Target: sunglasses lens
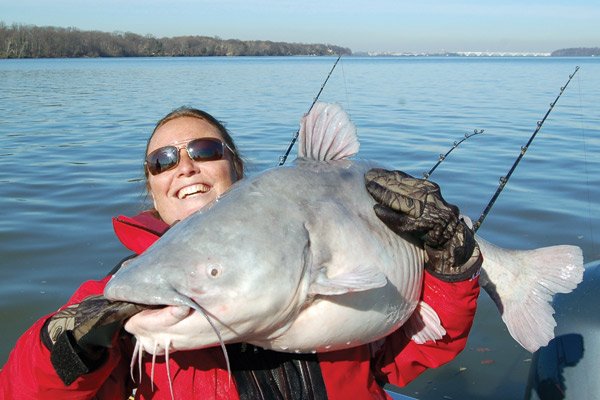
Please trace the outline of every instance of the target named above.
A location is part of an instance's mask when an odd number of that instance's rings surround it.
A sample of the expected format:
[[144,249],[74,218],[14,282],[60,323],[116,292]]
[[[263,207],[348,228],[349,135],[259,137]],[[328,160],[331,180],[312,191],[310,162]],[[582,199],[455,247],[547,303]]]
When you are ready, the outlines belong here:
[[[222,159],[224,154],[224,145],[221,141],[217,139],[202,138],[190,141],[187,146],[188,155],[195,161],[209,161]],[[146,158],[146,164],[149,171],[152,175],[156,175],[173,168],[179,163],[179,149],[175,146],[167,146],[158,149],[151,153]]]
[[156,175],[161,173],[172,168],[177,165],[178,161],[178,149],[173,146],[168,146],[166,147],[160,148],[153,152],[148,155],[146,159],[147,166],[149,171],[152,175]]
[[221,141],[214,139],[198,139],[190,142],[187,147],[190,157],[196,161],[207,161],[218,160],[222,158],[224,153],[224,147]]

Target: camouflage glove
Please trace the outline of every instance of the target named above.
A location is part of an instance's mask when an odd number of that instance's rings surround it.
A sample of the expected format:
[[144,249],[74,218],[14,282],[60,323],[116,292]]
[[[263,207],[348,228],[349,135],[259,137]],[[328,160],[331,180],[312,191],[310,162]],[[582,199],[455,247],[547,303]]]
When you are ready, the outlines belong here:
[[447,203],[443,198],[438,184],[425,180],[414,178],[400,171],[389,171],[381,169],[371,169],[365,176],[368,191],[378,203],[374,207],[375,213],[388,227],[398,234],[408,234],[414,238],[422,240],[426,255],[425,269],[433,275],[447,282],[454,282],[468,279],[478,272],[482,262],[479,249],[472,230],[459,215],[459,208]]
[[51,361],[57,373],[66,385],[70,384],[81,375],[91,372],[103,363],[107,354],[107,348],[110,347],[115,334],[120,330],[126,319],[143,310],[143,306],[130,303],[110,301],[99,295],[86,298],[81,303],[72,305],[58,312],[47,321],[42,329],[42,339],[51,352]]

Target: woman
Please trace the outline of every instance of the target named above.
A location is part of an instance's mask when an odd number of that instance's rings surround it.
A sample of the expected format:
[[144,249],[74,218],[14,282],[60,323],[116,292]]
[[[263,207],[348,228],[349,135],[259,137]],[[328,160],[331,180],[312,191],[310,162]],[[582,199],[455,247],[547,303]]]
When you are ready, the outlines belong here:
[[[475,311],[479,290],[477,278],[470,279],[480,267],[481,259],[469,231],[458,218],[458,210],[443,201],[436,186],[397,172],[377,171],[367,178],[369,190],[380,203],[376,211],[380,218],[396,232],[425,234],[425,248],[431,260],[426,267],[431,274],[425,274],[423,297],[438,313],[447,333],[441,341],[417,345],[398,331],[377,342],[350,349],[315,355],[302,355],[272,352],[243,344],[228,345],[228,351],[232,367],[233,382],[227,371],[224,356],[220,348],[172,353],[168,362],[161,358],[153,368],[149,356],[143,362],[144,376],[136,383],[130,378],[129,367],[133,348],[130,336],[121,333],[122,317],[108,321],[102,315],[100,324],[90,296],[100,294],[109,278],[84,283],[60,312],[42,318],[20,338],[0,376],[4,398],[124,399],[137,387],[136,398],[214,398],[222,399],[387,398],[380,383],[406,384],[427,368],[438,366],[452,359],[464,348]],[[147,187],[153,201],[154,209],[131,218],[122,216],[114,220],[115,232],[124,245],[139,255],[173,224],[213,201],[243,176],[243,163],[230,136],[222,124],[204,111],[180,107],[158,122],[147,144],[145,164]],[[394,207],[409,196],[411,204],[422,202],[426,212],[410,216],[410,209]],[[454,257],[456,248],[466,248],[461,257]],[[440,210],[447,211],[447,220],[440,221]],[[449,250],[453,254],[451,264],[446,263]]]
[[[185,109],[178,109],[168,115],[158,123],[147,145],[145,171],[149,192],[153,198],[155,209],[161,220],[170,225],[176,221],[184,218],[209,203],[226,190],[236,181],[243,177],[243,163],[227,130],[210,115],[199,110]],[[195,151],[205,158],[197,163],[189,157]],[[196,139],[207,140],[213,139],[213,142],[193,143]],[[187,148],[187,156],[178,156],[183,148]],[[216,150],[211,146],[222,146],[217,153],[210,153]],[[169,161],[179,159],[178,163],[174,165]],[[177,147],[171,147],[175,142]]]

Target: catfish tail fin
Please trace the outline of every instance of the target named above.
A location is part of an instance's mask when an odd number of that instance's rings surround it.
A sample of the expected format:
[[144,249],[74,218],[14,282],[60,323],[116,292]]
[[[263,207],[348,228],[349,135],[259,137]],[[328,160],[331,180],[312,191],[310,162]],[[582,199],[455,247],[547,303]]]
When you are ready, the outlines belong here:
[[579,247],[566,245],[554,246],[524,251],[503,249],[477,237],[484,258],[480,283],[496,304],[512,337],[528,351],[533,352],[545,345],[554,337],[554,329],[556,322],[553,316],[554,310],[551,304],[554,295],[558,293],[569,293],[582,281],[584,268],[582,252]]

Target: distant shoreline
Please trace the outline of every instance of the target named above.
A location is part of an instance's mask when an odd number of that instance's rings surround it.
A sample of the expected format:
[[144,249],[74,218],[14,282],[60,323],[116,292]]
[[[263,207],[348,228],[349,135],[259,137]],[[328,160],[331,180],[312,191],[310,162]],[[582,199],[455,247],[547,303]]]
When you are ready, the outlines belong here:
[[[467,55],[427,53],[413,54],[377,54],[353,53],[342,56],[349,58],[378,58],[382,59],[389,58],[457,58],[534,58],[542,59],[547,58],[567,58],[571,57],[576,58],[594,58],[598,56],[594,55],[584,56],[579,55],[567,56],[559,56],[548,54],[542,55],[520,54],[501,54]],[[172,56],[156,55],[148,56],[144,55],[136,56],[102,56],[54,57],[50,56],[46,57],[4,57],[0,56],[0,60],[21,60],[66,59],[89,59],[148,58],[216,58],[220,57],[227,58],[254,58],[252,57],[265,58],[271,57],[275,58],[296,57],[338,57],[336,53],[319,55],[311,54],[279,55],[204,55],[200,56],[192,55],[178,55]]]
[[248,41],[202,36],[184,36],[168,38],[158,38],[148,35],[144,36],[127,32],[110,33],[97,31],[83,31],[73,28],[42,27],[14,24],[10,26],[0,22],[0,58],[85,58],[108,57],[142,57],[215,56],[291,56],[298,55],[313,56],[336,55],[352,55],[351,49],[329,44],[308,44],[277,42],[260,40]]
[[353,55],[358,56],[389,57],[593,57],[600,56],[600,48],[569,48],[567,49],[561,49],[550,52],[532,52],[496,51],[467,51],[445,52],[361,52],[353,53]]
[[412,53],[404,52],[367,52],[353,53],[353,56],[380,57],[548,57],[552,56],[552,53],[517,52],[488,52],[466,51],[464,52],[453,52],[443,53],[431,52],[433,53],[423,52]]
[[550,52],[469,51],[445,52],[353,52],[348,48],[330,44],[312,44],[276,42],[265,40],[254,40],[246,41],[203,36],[187,36],[156,38],[150,35],[144,36],[128,32],[119,32],[83,31],[76,28],[42,27],[31,25],[13,24],[9,26],[0,21],[0,59],[75,58],[153,57],[199,57],[222,56],[335,56],[392,57],[588,57],[600,56],[600,47],[588,48],[573,48],[561,49]]

